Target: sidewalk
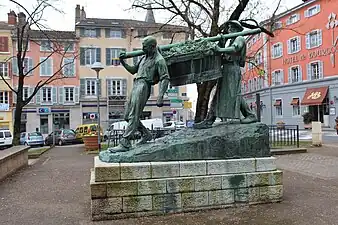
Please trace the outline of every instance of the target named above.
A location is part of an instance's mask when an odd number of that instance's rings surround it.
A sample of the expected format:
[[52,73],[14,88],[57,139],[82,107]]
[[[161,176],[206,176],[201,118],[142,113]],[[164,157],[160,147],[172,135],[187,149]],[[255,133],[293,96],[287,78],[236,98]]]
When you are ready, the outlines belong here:
[[[154,217],[112,221],[104,221],[93,223],[90,219],[89,171],[93,164],[93,155],[85,155],[81,147],[71,147],[57,147],[42,155],[39,161],[11,177],[0,183],[0,225],[74,225],[100,224],[131,225],[137,224],[148,225],[177,225],[181,224],[192,225],[219,225],[223,224],[240,225],[248,224],[253,225],[316,225],[337,224],[338,213],[337,209],[338,203],[338,164],[333,164],[334,160],[338,162],[338,148],[328,146],[320,149],[311,149],[311,157],[307,161],[313,164],[306,164],[300,157],[309,154],[297,154],[298,158],[291,156],[279,156],[277,162],[284,170],[284,199],[283,203],[259,205],[248,207],[227,209]],[[292,169],[293,165],[297,165],[297,171],[312,167],[318,161],[318,166],[329,171],[331,175],[335,174],[329,179],[321,179],[317,177],[315,171],[309,176]],[[291,158],[293,163],[289,164]],[[333,159],[328,161],[323,159]]]

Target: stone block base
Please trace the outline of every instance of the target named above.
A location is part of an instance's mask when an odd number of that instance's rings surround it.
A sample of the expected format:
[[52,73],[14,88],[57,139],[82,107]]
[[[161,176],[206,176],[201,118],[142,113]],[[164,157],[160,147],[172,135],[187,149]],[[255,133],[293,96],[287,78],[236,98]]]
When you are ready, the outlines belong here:
[[159,215],[164,214],[230,207],[240,204],[254,204],[276,202],[281,201],[283,196],[282,171],[276,169],[275,157],[219,160],[180,161],[162,162],[118,163],[103,163],[96,157],[94,161],[94,168],[91,172],[90,188],[91,192],[91,211],[93,220],[108,220],[142,216]]

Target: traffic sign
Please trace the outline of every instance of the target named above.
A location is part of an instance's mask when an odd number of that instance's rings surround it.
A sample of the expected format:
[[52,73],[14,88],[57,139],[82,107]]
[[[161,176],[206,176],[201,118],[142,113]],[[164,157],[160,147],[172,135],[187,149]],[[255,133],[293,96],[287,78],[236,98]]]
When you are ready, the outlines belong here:
[[91,113],[89,117],[90,117],[91,120],[94,120],[96,116],[94,115],[96,114]]
[[40,114],[50,114],[51,113],[51,109],[48,107],[41,107],[37,108],[37,113]]
[[189,109],[192,108],[192,102],[186,101],[184,103],[184,107],[185,109]]
[[170,102],[170,107],[173,109],[182,109],[183,107],[183,100],[181,99],[171,99]]

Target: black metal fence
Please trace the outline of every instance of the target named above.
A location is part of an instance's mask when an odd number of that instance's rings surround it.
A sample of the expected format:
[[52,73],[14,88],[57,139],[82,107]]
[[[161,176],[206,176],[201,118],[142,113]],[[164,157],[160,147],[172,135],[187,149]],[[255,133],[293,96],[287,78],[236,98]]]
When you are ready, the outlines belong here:
[[285,146],[290,147],[295,147],[299,148],[299,126],[297,125],[269,125],[269,139],[270,147],[272,148],[276,148]]

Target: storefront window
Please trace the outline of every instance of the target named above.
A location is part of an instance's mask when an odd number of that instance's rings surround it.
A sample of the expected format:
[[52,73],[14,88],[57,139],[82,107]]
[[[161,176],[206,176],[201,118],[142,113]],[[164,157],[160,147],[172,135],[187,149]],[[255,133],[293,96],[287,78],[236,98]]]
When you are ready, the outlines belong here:
[[56,129],[69,129],[70,127],[69,113],[54,113],[53,116],[53,120],[55,128]]
[[47,134],[49,133],[48,126],[48,115],[40,115],[40,132],[43,134]]

